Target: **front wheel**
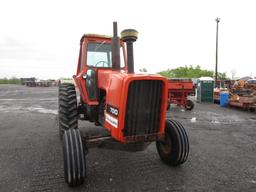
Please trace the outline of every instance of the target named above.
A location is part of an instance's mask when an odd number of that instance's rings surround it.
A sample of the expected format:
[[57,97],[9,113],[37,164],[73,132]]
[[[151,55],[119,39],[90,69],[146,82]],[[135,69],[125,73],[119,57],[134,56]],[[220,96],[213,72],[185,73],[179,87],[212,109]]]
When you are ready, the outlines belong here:
[[156,141],[156,145],[158,153],[162,161],[168,165],[177,166],[184,163],[187,160],[189,152],[189,142],[188,137],[184,128],[178,121],[172,120],[166,120],[165,130],[165,134],[164,138],[160,139],[161,140]]
[[84,182],[85,179],[86,169],[85,152],[82,140],[79,129],[69,129],[64,131],[63,140],[63,149],[64,169],[64,173],[65,181],[72,187],[80,185]]

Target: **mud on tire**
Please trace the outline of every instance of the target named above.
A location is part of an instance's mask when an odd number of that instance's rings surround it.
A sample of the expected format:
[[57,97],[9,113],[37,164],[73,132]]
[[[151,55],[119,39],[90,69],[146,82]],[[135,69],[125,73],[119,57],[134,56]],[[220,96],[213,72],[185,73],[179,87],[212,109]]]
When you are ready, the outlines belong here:
[[64,130],[67,130],[71,128],[76,129],[78,126],[78,117],[77,102],[75,86],[72,84],[65,83],[59,85],[59,93],[58,97],[59,103],[59,129],[60,137],[62,138]]

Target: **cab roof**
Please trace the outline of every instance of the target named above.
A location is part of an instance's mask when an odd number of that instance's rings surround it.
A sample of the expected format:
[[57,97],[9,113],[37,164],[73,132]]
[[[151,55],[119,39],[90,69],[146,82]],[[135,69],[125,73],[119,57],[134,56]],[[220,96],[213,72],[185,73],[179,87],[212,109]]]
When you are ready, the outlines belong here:
[[80,42],[81,42],[85,39],[84,38],[88,37],[95,38],[100,38],[111,39],[112,37],[112,36],[97,34],[84,34],[81,38]]

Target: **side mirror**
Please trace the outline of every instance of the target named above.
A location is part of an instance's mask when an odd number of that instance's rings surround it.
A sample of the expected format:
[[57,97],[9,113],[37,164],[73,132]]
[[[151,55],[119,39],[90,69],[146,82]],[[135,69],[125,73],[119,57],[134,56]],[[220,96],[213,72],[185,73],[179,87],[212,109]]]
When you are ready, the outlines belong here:
[[85,75],[84,73],[82,77],[84,80],[88,78],[88,76],[85,72]]

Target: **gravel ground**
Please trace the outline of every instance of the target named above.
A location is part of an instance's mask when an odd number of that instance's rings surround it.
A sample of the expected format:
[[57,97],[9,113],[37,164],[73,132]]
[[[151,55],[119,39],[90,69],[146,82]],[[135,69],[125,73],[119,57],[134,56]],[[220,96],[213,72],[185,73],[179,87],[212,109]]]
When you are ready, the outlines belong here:
[[[57,119],[57,88],[31,88],[13,85],[0,85],[0,192],[11,191],[81,191],[256,191],[256,113],[246,112],[238,109],[222,108],[213,104],[196,104],[194,111],[187,111],[173,106],[167,114],[168,118],[173,118],[181,122],[187,130],[190,140],[190,153],[188,161],[180,167],[169,167],[161,162],[156,150],[155,143],[151,144],[145,151],[136,153],[98,149],[90,149],[87,159],[87,179],[84,185],[73,189],[64,182],[63,170],[62,147],[58,134]],[[97,128],[92,124],[84,122],[78,122],[83,133],[89,128]]]

